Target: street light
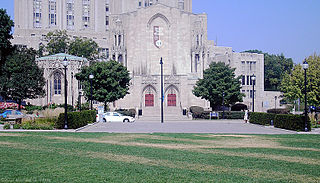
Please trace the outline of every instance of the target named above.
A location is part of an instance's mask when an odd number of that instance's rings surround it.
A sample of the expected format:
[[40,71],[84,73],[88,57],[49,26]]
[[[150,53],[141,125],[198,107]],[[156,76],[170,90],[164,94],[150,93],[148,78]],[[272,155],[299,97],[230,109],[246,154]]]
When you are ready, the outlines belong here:
[[163,94],[164,96],[163,91],[163,65],[162,56],[160,60],[161,70],[161,123],[165,122],[164,121],[164,116],[163,112],[164,114],[163,109],[164,98]]
[[92,74],[89,75],[90,84],[91,90],[90,88],[91,92],[91,97],[90,95],[91,103],[91,110],[93,110],[93,96],[92,83],[93,78],[94,80],[94,75]]
[[223,92],[222,95],[222,109],[223,107],[222,119],[224,119],[224,102],[225,92]]
[[273,97],[275,98],[275,110],[277,107],[276,102],[277,104],[276,100],[277,102],[277,96]]
[[254,89],[256,77],[253,73],[253,75],[251,77],[253,87],[252,96],[252,112],[254,112]]
[[307,70],[309,66],[306,60],[304,60],[303,65],[304,72],[305,78],[304,77],[305,81],[305,92],[304,90],[305,98],[305,130],[306,132],[308,131],[307,122],[308,113],[307,115],[308,111],[307,113]]
[[65,75],[64,79],[65,77],[65,83],[64,81],[65,85],[65,93],[64,91],[65,95],[65,107],[64,105],[65,109],[65,120],[64,129],[68,129],[67,118],[67,76],[66,71],[67,73],[67,67],[69,64],[69,63],[66,57],[65,57],[63,61],[62,60],[62,64],[64,67]]

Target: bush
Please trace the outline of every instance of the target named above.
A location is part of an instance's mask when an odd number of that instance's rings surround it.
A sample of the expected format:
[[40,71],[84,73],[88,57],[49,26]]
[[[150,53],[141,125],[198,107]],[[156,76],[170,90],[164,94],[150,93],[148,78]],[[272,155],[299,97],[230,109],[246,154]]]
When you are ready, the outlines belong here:
[[10,124],[8,123],[4,125],[3,128],[4,129],[10,129]]
[[[93,111],[70,112],[67,113],[68,121],[67,121],[69,130],[70,129],[76,129],[87,125],[88,123],[92,123],[96,121],[96,111],[92,110]],[[56,121],[55,127],[59,129],[63,129],[64,127],[64,122],[65,118],[64,113],[61,113],[58,118],[57,123]]]
[[25,111],[26,110],[28,114],[32,114],[33,112],[33,111],[37,110],[38,111],[42,110],[44,108],[42,106],[28,105],[26,105],[25,107]]
[[36,118],[38,119],[22,122],[21,127],[22,129],[42,130],[52,130],[54,129],[54,125],[57,120],[56,118]]
[[268,108],[267,113],[280,114],[289,114],[290,110],[290,109],[281,108],[283,109],[279,108],[276,109],[276,108],[273,109],[269,109]]
[[272,119],[274,122],[274,119],[276,115],[276,114],[269,113],[255,112],[251,112],[249,116],[249,122],[255,124],[266,125],[270,125]]
[[208,115],[204,114],[202,113],[204,113],[204,109],[202,107],[196,106],[191,106],[189,109],[192,114],[192,117],[195,118],[202,118],[206,119],[206,116]]
[[13,124],[13,129],[20,129],[21,128],[21,124]]
[[[287,130],[304,131],[305,129],[305,116],[300,115],[284,114],[277,114],[274,121],[274,126],[278,128],[289,129]],[[309,132],[311,129],[311,125],[309,117],[308,117],[307,121],[307,125]]]
[[[244,116],[245,112],[233,111],[225,111],[224,114],[224,119],[244,119]],[[221,120],[223,116],[223,112],[219,112],[219,117]]]
[[117,109],[119,110],[115,110],[115,111],[120,113],[126,116],[128,116],[135,117],[136,113],[136,110],[134,109]]

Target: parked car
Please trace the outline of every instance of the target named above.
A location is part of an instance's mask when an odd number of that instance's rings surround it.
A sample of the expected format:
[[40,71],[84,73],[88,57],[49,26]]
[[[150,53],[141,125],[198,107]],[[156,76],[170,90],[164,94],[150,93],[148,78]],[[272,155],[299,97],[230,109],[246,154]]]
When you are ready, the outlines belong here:
[[10,110],[5,110],[4,112],[0,114],[0,118],[4,118],[13,119],[21,118],[26,117],[24,116],[26,115],[21,112],[17,110],[13,110],[9,109]]
[[104,113],[103,117],[103,121],[106,122],[134,122],[135,120],[136,119],[130,116],[125,116],[117,112],[106,112],[108,113]]

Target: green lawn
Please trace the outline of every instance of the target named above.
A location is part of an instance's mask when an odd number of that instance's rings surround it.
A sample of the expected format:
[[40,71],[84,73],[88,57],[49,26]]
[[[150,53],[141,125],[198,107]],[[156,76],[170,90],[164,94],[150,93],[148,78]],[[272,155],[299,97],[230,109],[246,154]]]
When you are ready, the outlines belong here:
[[0,133],[0,182],[304,182],[320,182],[320,135],[226,135],[204,134],[119,134],[97,133]]

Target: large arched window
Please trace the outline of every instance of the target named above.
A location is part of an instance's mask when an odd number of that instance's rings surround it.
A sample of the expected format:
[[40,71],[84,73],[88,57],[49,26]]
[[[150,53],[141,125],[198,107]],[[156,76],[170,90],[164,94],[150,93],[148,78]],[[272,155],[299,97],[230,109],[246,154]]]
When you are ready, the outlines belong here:
[[57,72],[54,74],[54,94],[56,95],[60,95],[61,93],[61,73]]

